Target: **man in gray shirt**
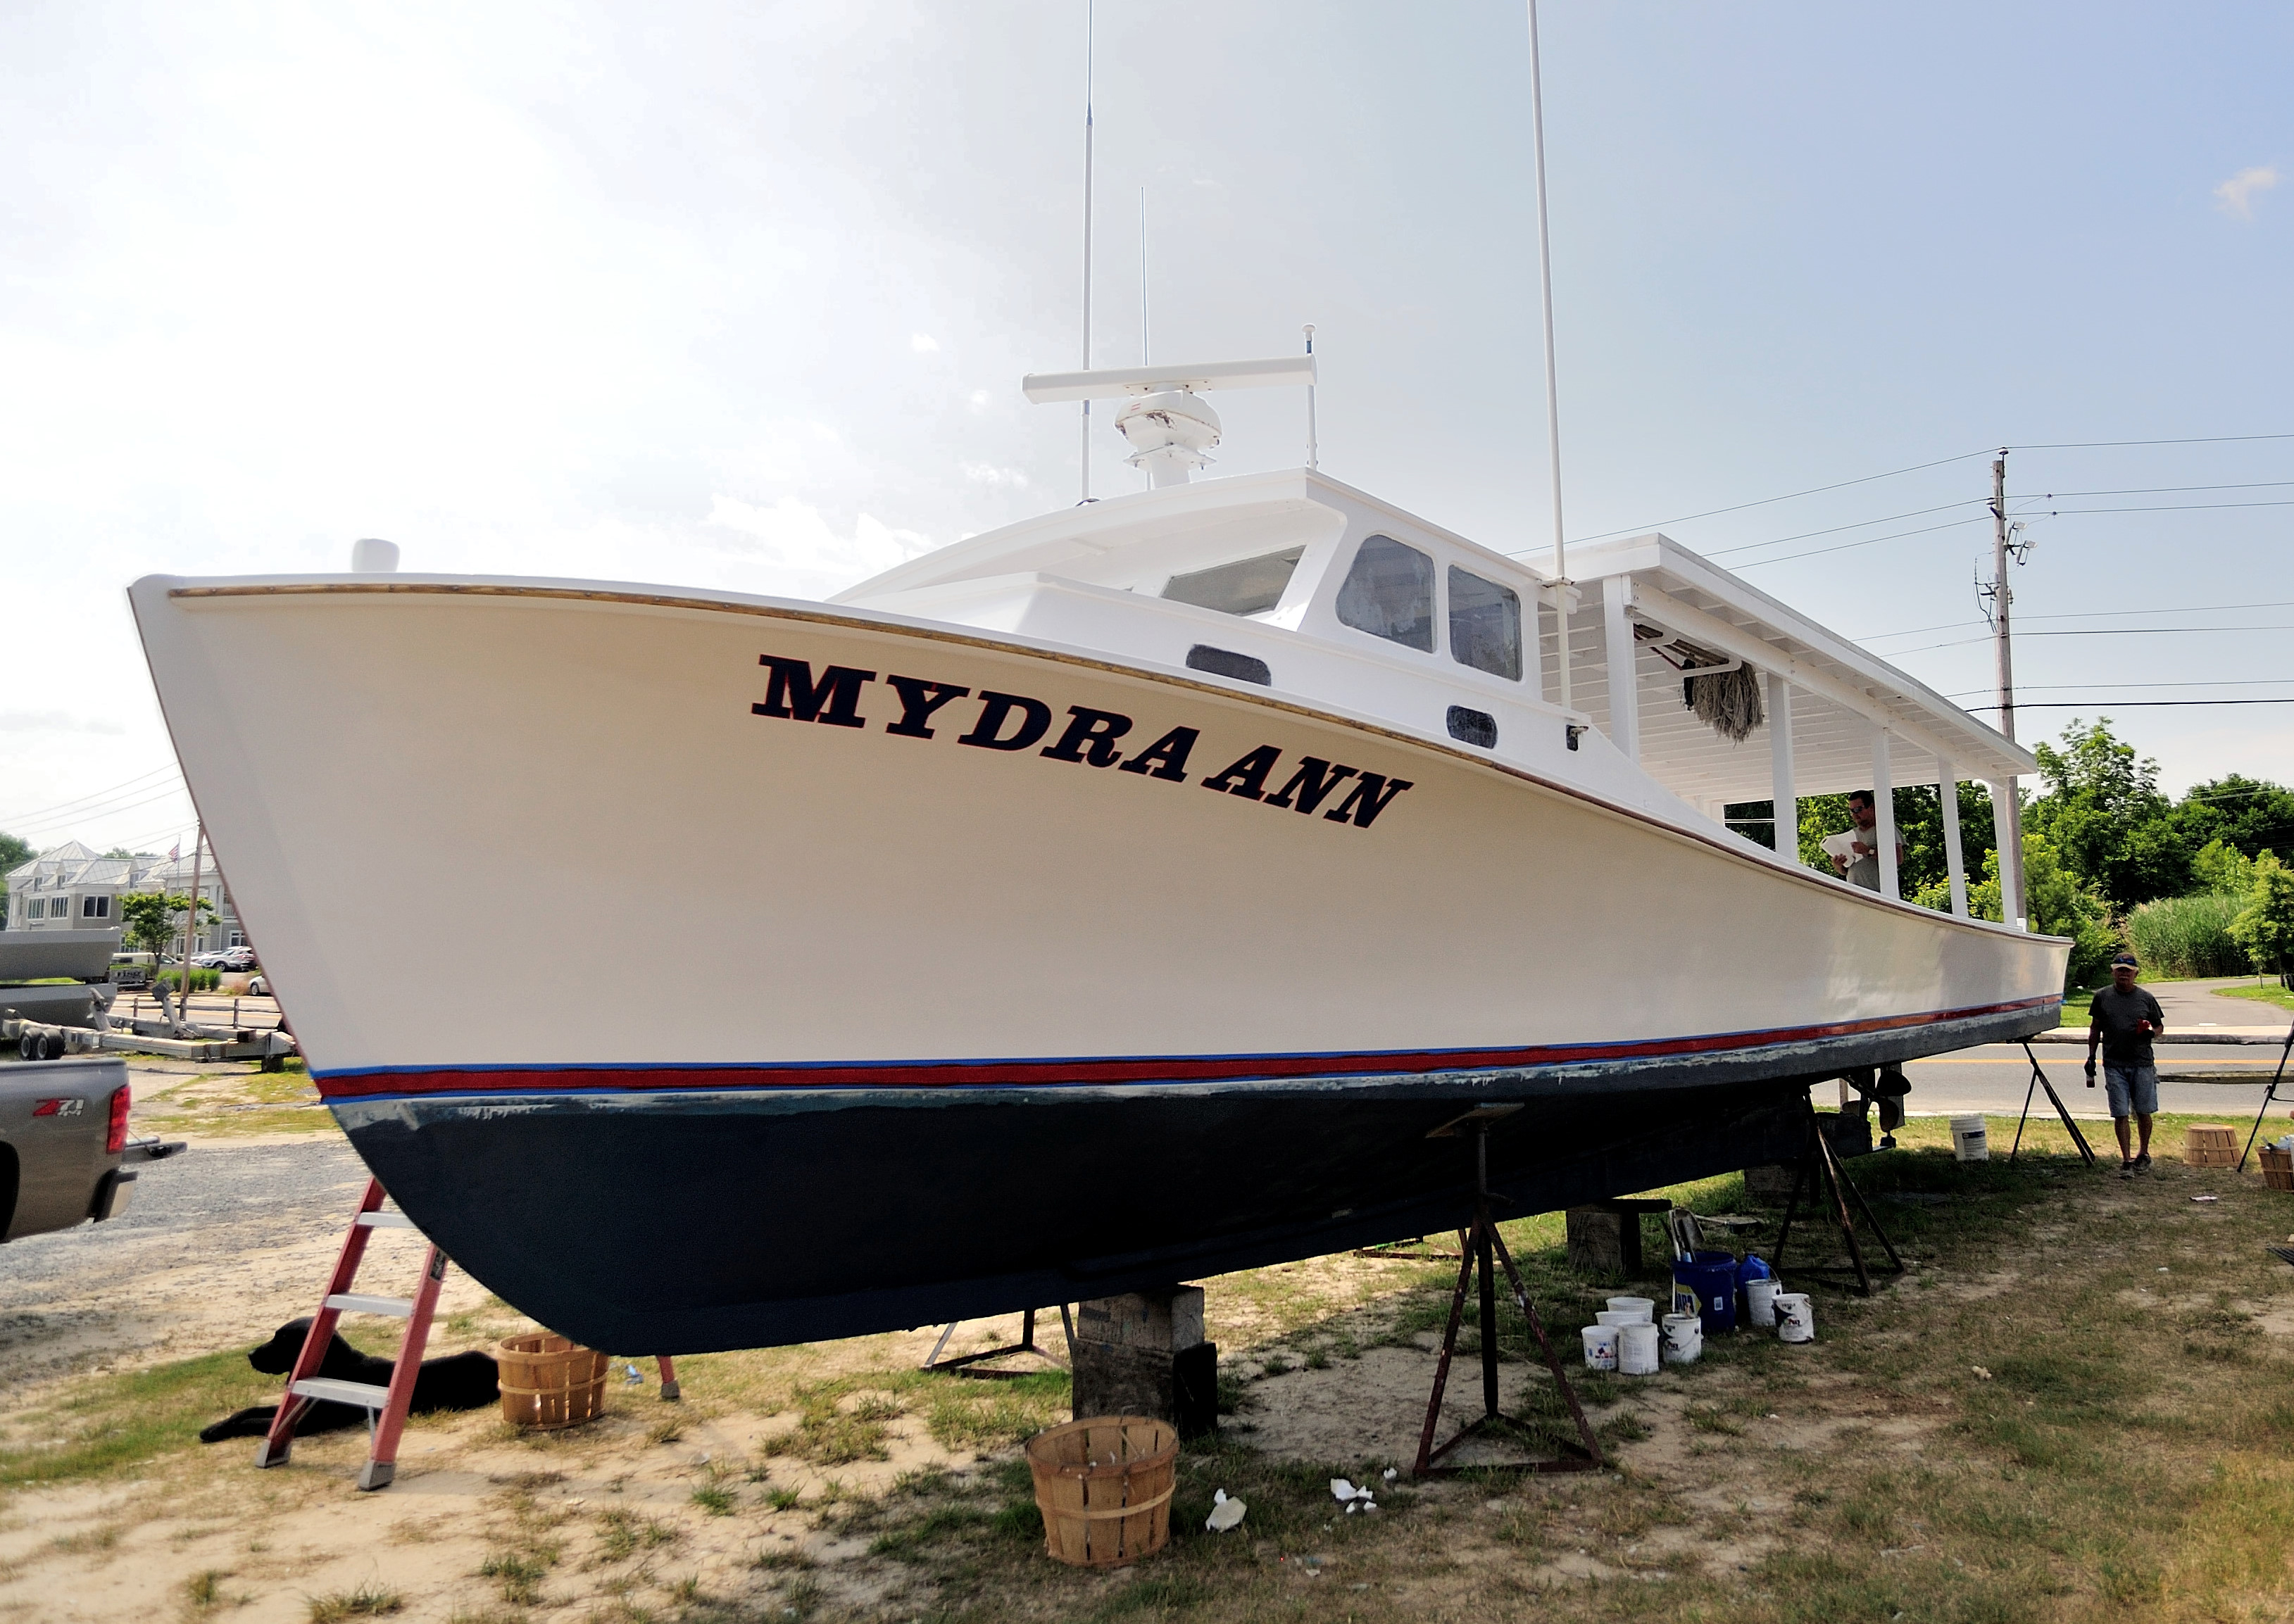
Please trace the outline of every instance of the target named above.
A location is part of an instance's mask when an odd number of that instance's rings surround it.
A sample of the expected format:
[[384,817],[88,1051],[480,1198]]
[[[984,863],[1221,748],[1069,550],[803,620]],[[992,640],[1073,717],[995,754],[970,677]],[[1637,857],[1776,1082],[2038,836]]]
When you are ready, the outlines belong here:
[[[2132,953],[2120,953],[2113,959],[2111,985],[2096,992],[2092,998],[2088,1054],[2085,1068],[2089,1087],[2095,1085],[2096,1045],[2103,1045],[2108,1100],[2122,1156],[2122,1178],[2151,1170],[2150,1147],[2158,1094],[2152,1037],[2164,1031],[2163,1013],[2154,996],[2136,986],[2137,960]],[[2130,1156],[2129,1115],[2140,1129],[2140,1154]]]

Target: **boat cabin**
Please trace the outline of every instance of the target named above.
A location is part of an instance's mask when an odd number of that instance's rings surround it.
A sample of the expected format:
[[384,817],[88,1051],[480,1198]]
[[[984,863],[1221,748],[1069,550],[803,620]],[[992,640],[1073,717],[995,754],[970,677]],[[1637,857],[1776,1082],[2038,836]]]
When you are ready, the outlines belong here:
[[[1661,534],[1577,548],[1561,590],[1536,565],[1498,553],[1311,469],[1296,469],[1161,487],[1081,505],[989,532],[903,564],[837,596],[836,602],[1048,643],[1089,655],[1181,670],[1209,681],[1260,686],[1299,703],[1465,748],[1710,835],[1730,804],[1772,800],[1789,831],[1799,796],[1875,788],[1883,835],[1891,835],[1891,785],[1983,780],[2000,796],[2037,762],[2010,741],[1914,679]],[[1954,793],[1942,797],[1954,912],[1968,913]],[[1892,837],[1882,840],[1881,890],[1897,896]],[[1794,840],[1781,855],[1729,831],[1745,849],[1799,866]]]

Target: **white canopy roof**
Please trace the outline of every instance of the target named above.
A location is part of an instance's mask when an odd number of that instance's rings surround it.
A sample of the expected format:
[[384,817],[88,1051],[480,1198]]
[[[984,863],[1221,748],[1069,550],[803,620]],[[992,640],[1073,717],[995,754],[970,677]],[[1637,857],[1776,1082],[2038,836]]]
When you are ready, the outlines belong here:
[[[1658,650],[1688,645],[1790,682],[1794,786],[1799,794],[1836,793],[1872,784],[1874,738],[1883,725],[1891,734],[1891,780],[1895,785],[1938,783],[1940,759],[1957,778],[1996,781],[2038,771],[2030,753],[1920,682],[1660,533],[1572,549],[1568,566],[1584,597],[1570,621],[1572,702],[1612,736],[1605,596],[1624,582],[1628,621],[1636,628],[1641,761],[1650,773],[1683,798],[1709,806],[1771,799],[1773,716],[1740,743],[1721,736],[1684,704],[1681,670]],[[1546,692],[1555,692],[1552,644],[1547,646]]]

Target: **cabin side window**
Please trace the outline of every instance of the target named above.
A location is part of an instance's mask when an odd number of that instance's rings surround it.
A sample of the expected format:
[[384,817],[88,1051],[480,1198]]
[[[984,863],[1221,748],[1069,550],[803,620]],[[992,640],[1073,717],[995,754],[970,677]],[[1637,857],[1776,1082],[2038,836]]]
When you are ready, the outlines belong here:
[[1520,600],[1517,592],[1453,565],[1448,571],[1450,646],[1454,658],[1460,663],[1511,680],[1519,680],[1522,673],[1522,637]]
[[1275,609],[1305,550],[1299,547],[1171,577],[1161,595],[1166,599],[1242,617]]
[[1428,555],[1385,536],[1373,535],[1363,543],[1336,599],[1336,613],[1343,624],[1423,652],[1433,651],[1435,564]]

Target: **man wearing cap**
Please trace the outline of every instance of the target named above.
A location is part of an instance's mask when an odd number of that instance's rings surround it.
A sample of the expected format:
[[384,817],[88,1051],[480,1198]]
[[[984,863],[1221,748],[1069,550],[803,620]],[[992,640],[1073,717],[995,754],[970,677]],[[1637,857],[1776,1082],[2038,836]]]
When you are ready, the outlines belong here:
[[[1831,861],[1836,875],[1864,889],[1877,891],[1882,889],[1877,842],[1875,802],[1872,792],[1860,790],[1851,792],[1846,800],[1851,821],[1851,829],[1825,838],[1820,845]],[[1907,849],[1900,839],[1895,843],[1899,873]]]
[[[2088,1054],[2085,1068],[2088,1087],[2095,1086],[2096,1045],[2103,1045],[2108,1100],[2122,1156],[2122,1178],[2150,1172],[2152,1124],[2157,1107],[2157,1081],[2152,1047],[2152,1035],[2164,1031],[2163,1014],[2154,996],[2136,986],[2137,962],[2133,953],[2121,953],[2112,961],[2111,986],[2097,991],[2092,998]],[[2140,1153],[2130,1157],[2129,1116],[2134,1116],[2140,1133]]]

